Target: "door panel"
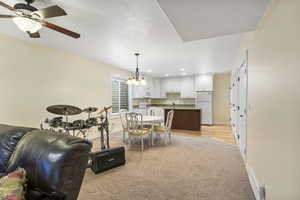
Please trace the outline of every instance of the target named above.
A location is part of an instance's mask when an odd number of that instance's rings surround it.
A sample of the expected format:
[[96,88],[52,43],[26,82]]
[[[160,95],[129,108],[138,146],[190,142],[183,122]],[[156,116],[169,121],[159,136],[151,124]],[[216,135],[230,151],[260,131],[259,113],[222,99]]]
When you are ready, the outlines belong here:
[[246,152],[246,147],[247,127],[247,64],[245,61],[245,63],[241,68],[240,72],[239,89],[239,95],[240,103],[239,101],[240,106],[239,115],[239,132],[240,138],[239,142],[241,151],[243,154]]
[[237,72],[233,76],[230,88],[230,112],[231,122],[233,133],[237,141],[237,143],[244,158],[245,158],[246,154],[247,134],[247,111],[248,105],[247,101],[248,95],[248,64],[247,57]]

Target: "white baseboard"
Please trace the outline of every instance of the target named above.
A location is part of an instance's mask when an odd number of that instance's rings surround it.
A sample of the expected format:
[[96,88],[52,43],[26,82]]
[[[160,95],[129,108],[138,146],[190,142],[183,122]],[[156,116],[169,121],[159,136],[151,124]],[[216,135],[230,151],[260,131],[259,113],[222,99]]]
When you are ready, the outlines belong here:
[[217,126],[231,126],[230,123],[215,123],[212,125]]
[[256,200],[265,200],[262,196],[261,198],[260,189],[260,185],[256,177],[253,169],[247,164],[246,163],[246,168],[248,175],[251,186]]
[[[89,136],[88,135],[87,140],[94,140],[100,137],[100,134],[96,134],[98,135]],[[117,128],[119,129],[116,129],[109,133],[111,134],[118,133],[116,132],[121,132],[122,130],[122,128]]]

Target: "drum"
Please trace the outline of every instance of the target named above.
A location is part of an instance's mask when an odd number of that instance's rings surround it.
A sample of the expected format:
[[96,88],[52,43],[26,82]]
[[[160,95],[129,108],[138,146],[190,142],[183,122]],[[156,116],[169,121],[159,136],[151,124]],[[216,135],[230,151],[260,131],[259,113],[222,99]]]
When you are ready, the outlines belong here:
[[77,120],[75,121],[71,124],[71,126],[72,128],[77,129],[84,129],[85,127],[85,121],[83,120]]
[[62,126],[63,120],[63,117],[56,117],[50,120],[45,121],[48,122],[49,126],[53,128],[63,127]]
[[85,126],[88,128],[90,128],[94,126],[97,126],[98,122],[97,123],[97,118],[90,118],[85,121]]
[[67,122],[63,122],[62,120],[60,127],[65,129],[68,128],[68,129],[71,128],[72,124],[73,123]]

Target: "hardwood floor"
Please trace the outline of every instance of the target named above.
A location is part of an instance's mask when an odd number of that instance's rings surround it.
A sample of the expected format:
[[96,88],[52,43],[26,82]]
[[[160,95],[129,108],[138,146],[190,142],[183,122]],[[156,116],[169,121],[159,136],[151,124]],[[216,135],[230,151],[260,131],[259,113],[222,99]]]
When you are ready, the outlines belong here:
[[230,126],[202,126],[202,130],[201,131],[197,131],[179,130],[173,129],[172,132],[174,134],[184,135],[188,136],[205,137],[206,137],[222,141],[229,144],[234,144],[236,143],[234,137],[232,133],[232,130]]

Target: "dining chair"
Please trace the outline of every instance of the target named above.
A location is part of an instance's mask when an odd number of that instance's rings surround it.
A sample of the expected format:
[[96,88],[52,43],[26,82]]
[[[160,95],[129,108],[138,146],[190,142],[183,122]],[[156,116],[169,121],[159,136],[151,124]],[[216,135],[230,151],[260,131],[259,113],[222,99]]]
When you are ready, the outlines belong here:
[[[158,116],[164,118],[164,110],[163,108],[155,107],[150,107],[147,111],[147,115],[152,116]],[[150,127],[147,123],[146,126],[147,127],[151,128],[151,124]]]
[[174,114],[174,110],[172,110],[167,113],[167,115],[166,124],[161,126],[156,126],[154,127],[154,131],[155,133],[164,134],[169,137],[169,143],[171,143],[171,128],[173,120]]
[[[136,113],[130,112],[132,113],[126,113],[127,130],[129,138],[129,144],[131,147],[131,140],[133,136],[138,136],[141,140],[141,150],[143,153],[144,147],[144,136],[148,135],[149,137],[151,134],[151,130],[148,128],[144,128],[143,123],[143,115],[140,113]],[[149,139],[149,146],[150,144],[150,137]]]
[[123,131],[123,141],[125,144],[126,140],[126,133],[128,132],[127,129],[126,117],[126,113],[129,112],[125,109],[121,109],[119,113],[122,127]]
[[151,107],[147,109],[146,114],[150,116],[154,116],[155,114],[156,107],[155,109],[155,107]]
[[163,117],[164,113],[164,109],[157,107],[149,107],[151,108],[147,109],[147,115],[152,116],[159,116]]

